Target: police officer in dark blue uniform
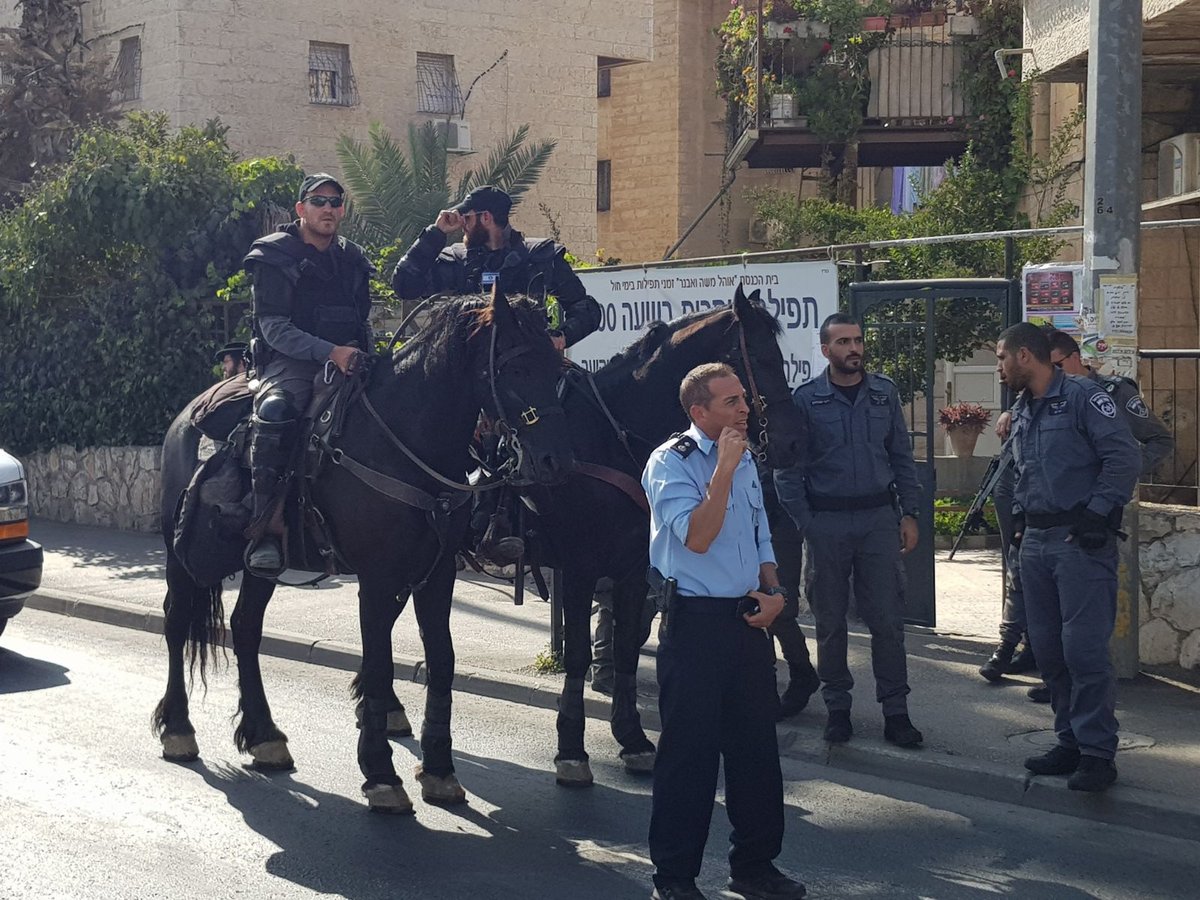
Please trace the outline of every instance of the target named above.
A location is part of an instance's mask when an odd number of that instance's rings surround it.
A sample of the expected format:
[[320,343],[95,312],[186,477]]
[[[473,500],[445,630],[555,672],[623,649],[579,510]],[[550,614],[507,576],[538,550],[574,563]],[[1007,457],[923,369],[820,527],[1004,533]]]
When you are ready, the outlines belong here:
[[[457,205],[440,213],[435,223],[427,227],[397,264],[392,277],[392,287],[403,300],[439,294],[459,294],[489,292],[497,279],[505,292],[544,297],[547,301],[552,337],[560,352],[598,329],[602,312],[565,259],[566,248],[550,239],[527,239],[508,222],[513,202],[510,196],[499,188],[486,186],[474,189]],[[465,241],[447,246],[448,235],[462,229]]]
[[641,479],[651,507],[650,561],[669,598],[665,628],[657,656],[661,734],[655,768],[649,841],[656,900],[704,900],[696,885],[710,824],[720,763],[724,759],[727,808],[732,826],[729,889],[750,900],[794,900],[805,896],[805,886],[779,872],[772,863],[781,850],[784,827],[783,789],[775,727],[777,705],[772,639],[765,633],[784,605],[783,589],[779,586],[758,474],[746,442],[749,409],[739,377],[725,364],[705,364],[690,371],[681,384],[680,401],[693,423],[689,430],[658,447],[650,456]]
[[853,680],[847,661],[847,618],[850,578],[852,573],[858,610],[869,629],[877,699],[882,705],[885,739],[902,747],[917,747],[924,739],[908,717],[908,688],[899,557],[916,546],[919,490],[909,433],[895,384],[887,377],[863,371],[864,343],[861,325],[848,314],[834,313],[820,326],[821,350],[830,363],[824,373],[796,389],[793,399],[806,423],[808,437],[797,466],[776,472],[777,495],[805,538],[805,589],[816,620],[819,674],[828,715],[824,738],[833,743],[848,742],[853,732],[850,715]]
[[253,331],[252,360],[258,385],[255,395],[250,445],[255,523],[250,526],[266,532],[247,552],[247,566],[255,573],[270,577],[278,574],[284,563],[280,534],[282,525],[277,512],[301,418],[307,410],[315,376],[328,361],[347,374],[353,371],[371,347],[369,279],[375,270],[360,246],[336,234],[345,213],[342,186],[328,173],[316,173],[303,179],[295,206],[297,220],[254,242],[243,263],[253,279]]
[[1036,775],[1070,775],[1068,786],[1073,790],[1102,791],[1116,781],[1117,721],[1115,715],[1115,680],[1108,647],[1115,623],[1117,584],[1117,536],[1123,506],[1130,500],[1141,466],[1141,451],[1111,396],[1091,379],[1067,375],[1051,363],[1050,343],[1044,332],[1027,322],[1005,329],[996,346],[1000,381],[1020,394],[1012,412],[1015,480],[1014,516],[1029,635],[1041,673],[1051,691],[1058,745],[1047,753],[1027,759],[1024,766]]

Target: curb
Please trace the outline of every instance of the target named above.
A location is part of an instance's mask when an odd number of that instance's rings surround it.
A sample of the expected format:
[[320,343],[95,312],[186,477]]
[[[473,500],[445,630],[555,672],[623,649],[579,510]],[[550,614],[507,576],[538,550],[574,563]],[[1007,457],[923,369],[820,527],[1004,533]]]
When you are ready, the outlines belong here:
[[[1174,837],[1200,836],[1200,805],[1183,802],[1173,795],[1122,785],[1097,796],[1068,790],[1065,779],[1035,777],[1008,767],[933,750],[904,750],[861,743],[830,746],[813,734],[784,725],[779,730],[780,755],[805,763],[1101,822]],[[41,587],[25,600],[29,608],[162,635],[164,614],[159,610]],[[540,678],[495,670],[456,666],[454,686],[457,691],[549,710],[557,709],[558,689]],[[264,630],[261,649],[263,655],[355,672],[362,659],[357,647],[284,631]],[[425,684],[424,660],[393,653],[395,679]],[[591,718],[608,721],[610,702],[589,692],[585,697],[585,714]],[[644,726],[651,731],[662,730],[657,709],[638,705]]]

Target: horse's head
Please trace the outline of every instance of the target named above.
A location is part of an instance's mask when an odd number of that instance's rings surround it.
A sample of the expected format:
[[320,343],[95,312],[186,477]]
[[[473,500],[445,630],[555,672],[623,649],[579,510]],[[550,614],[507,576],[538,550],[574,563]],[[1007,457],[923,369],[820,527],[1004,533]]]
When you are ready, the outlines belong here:
[[556,390],[562,367],[561,357],[554,348],[546,327],[545,313],[540,307],[523,303],[512,304],[497,287],[490,303],[479,311],[478,325],[469,342],[473,381],[481,406],[518,461],[512,482],[519,485],[562,483],[574,463],[566,421]]
[[786,467],[795,464],[801,449],[802,419],[792,400],[782,353],[778,341],[780,330],[778,322],[760,301],[760,292],[756,290],[747,298],[740,284],[736,290],[733,305],[733,323],[726,332],[729,345],[725,348],[723,360],[733,367],[747,390],[751,405],[749,436],[752,441],[765,448],[767,464],[773,467]]

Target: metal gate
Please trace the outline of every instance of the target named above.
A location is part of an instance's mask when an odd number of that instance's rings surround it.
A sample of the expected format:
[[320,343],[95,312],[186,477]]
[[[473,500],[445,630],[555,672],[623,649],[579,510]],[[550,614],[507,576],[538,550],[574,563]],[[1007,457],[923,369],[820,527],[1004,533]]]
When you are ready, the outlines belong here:
[[1002,328],[1021,319],[1015,283],[1006,279],[946,279],[924,281],[856,282],[849,287],[850,313],[862,322],[867,345],[867,369],[893,375],[904,399],[921,489],[919,519],[920,539],[916,548],[903,558],[905,567],[906,623],[932,627],[936,625],[936,591],[934,561],[934,499],[938,490],[933,449],[937,421],[934,405],[938,307],[947,313],[985,316],[997,322],[996,336]]

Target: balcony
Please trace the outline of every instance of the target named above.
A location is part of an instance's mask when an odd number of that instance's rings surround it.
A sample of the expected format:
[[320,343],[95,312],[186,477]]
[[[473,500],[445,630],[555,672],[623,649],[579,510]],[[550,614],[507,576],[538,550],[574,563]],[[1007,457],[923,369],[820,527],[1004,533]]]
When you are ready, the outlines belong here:
[[975,35],[976,21],[951,7],[919,14],[864,17],[856,41],[850,42],[820,21],[780,21],[767,4],[768,17],[764,22],[762,0],[744,0],[743,44],[726,40],[718,66],[729,107],[731,148],[726,161],[730,168],[744,161],[752,168],[816,167],[850,139],[857,143],[859,166],[935,166],[961,154],[968,145],[963,123],[971,113],[961,85],[967,42]]

